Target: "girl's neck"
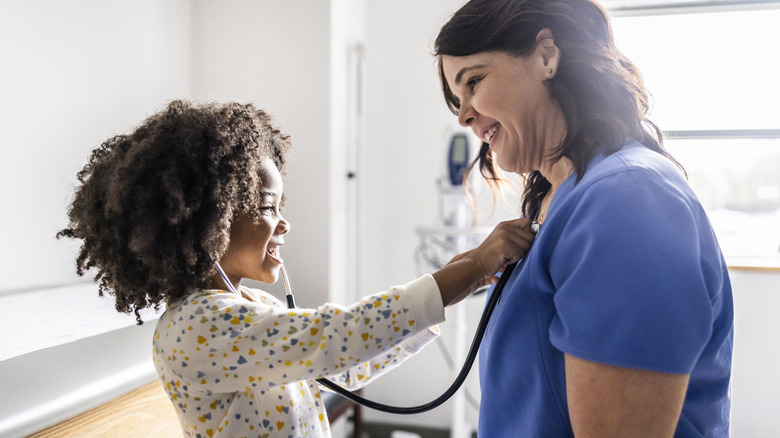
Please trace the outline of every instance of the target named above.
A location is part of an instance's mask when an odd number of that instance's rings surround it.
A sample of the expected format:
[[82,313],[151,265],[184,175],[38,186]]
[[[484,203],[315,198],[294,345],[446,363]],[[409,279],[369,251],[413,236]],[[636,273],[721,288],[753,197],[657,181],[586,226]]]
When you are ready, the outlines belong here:
[[[229,286],[224,280],[218,271],[212,278],[209,284],[210,289],[215,289],[231,291]],[[240,279],[236,279],[226,273],[231,284],[236,291],[240,291]]]

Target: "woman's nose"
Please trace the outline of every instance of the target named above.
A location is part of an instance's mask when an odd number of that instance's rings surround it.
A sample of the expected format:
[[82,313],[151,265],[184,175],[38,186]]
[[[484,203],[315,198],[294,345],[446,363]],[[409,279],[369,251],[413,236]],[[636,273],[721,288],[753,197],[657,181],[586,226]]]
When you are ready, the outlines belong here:
[[476,111],[466,102],[462,102],[460,107],[458,111],[458,121],[461,126],[465,127],[469,127],[473,122],[476,116]]

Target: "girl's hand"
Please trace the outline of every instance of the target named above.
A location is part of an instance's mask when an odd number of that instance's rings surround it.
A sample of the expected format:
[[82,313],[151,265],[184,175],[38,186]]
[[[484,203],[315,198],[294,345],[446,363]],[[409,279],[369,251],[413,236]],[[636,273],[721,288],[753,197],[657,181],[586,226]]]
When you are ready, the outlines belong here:
[[[499,278],[494,275],[492,275],[476,282],[469,286],[465,290],[449,303],[449,305],[453,305],[474,293],[479,289],[486,286],[489,286],[498,282]],[[450,260],[447,265],[454,263],[470,255],[475,249],[471,249],[457,255]],[[504,265],[498,272],[503,272],[505,267]]]
[[526,255],[530,248],[535,236],[531,229],[531,219],[524,218],[499,223],[490,234],[478,247],[455,256],[445,267],[433,274],[442,295],[442,299],[445,306],[456,303],[483,286],[496,283],[499,279],[494,276],[508,264],[516,262]]
[[519,261],[528,251],[536,235],[531,230],[531,219],[523,218],[499,223],[485,240],[476,248],[470,251],[464,258],[472,257],[483,267],[481,279],[493,278],[496,273],[508,264]]

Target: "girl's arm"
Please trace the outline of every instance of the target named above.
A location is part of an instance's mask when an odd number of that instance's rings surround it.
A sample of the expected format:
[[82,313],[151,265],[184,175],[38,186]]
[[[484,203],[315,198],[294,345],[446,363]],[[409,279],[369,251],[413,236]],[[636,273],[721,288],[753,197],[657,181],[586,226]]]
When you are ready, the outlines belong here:
[[366,362],[357,365],[345,372],[339,375],[327,377],[331,381],[345,388],[353,391],[359,389],[402,363],[430,342],[438,337],[439,333],[437,326],[433,326],[418,333],[394,348]]
[[348,307],[328,303],[316,309],[286,309],[279,300],[251,302],[229,293],[209,291],[190,297],[174,309],[170,309],[159,323],[155,339],[156,356],[165,359],[168,366],[182,379],[207,391],[232,392],[256,388],[267,388],[293,382],[340,374],[396,348],[416,334],[444,320],[444,305],[460,300],[477,285],[492,281],[493,275],[507,263],[516,261],[525,254],[533,238],[528,219],[501,223],[480,246],[433,275],[426,275],[410,283],[367,297]]
[[[534,234],[530,230],[531,221],[527,218],[500,223],[479,247],[456,256],[447,266],[432,274],[441,295],[443,304],[452,305],[463,299],[479,287],[496,282],[495,273],[508,263],[515,262],[527,252],[534,238]],[[398,346],[367,362],[357,365],[346,372],[329,379],[348,389],[357,389],[401,363],[438,336],[438,327],[432,327],[418,333]]]
[[190,385],[206,391],[229,392],[268,388],[292,382],[340,374],[396,348],[416,334],[444,320],[444,313],[438,288],[432,277],[427,275],[407,284],[367,297],[348,307],[328,303],[316,309],[287,309],[277,300],[247,301],[227,292],[209,291],[190,297],[177,307],[169,310],[159,322],[155,340],[156,357],[162,358],[177,376]]

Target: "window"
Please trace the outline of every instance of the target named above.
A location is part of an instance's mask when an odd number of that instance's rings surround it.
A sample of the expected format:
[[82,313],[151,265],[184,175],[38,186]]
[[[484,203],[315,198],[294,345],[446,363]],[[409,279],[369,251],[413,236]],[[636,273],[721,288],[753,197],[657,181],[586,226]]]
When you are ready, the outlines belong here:
[[688,171],[690,184],[707,210],[728,261],[751,259],[751,265],[780,266],[780,57],[774,43],[780,42],[780,5],[749,9],[675,14],[613,16],[613,25],[617,45],[642,71],[653,101],[652,118],[667,134],[666,146]]

